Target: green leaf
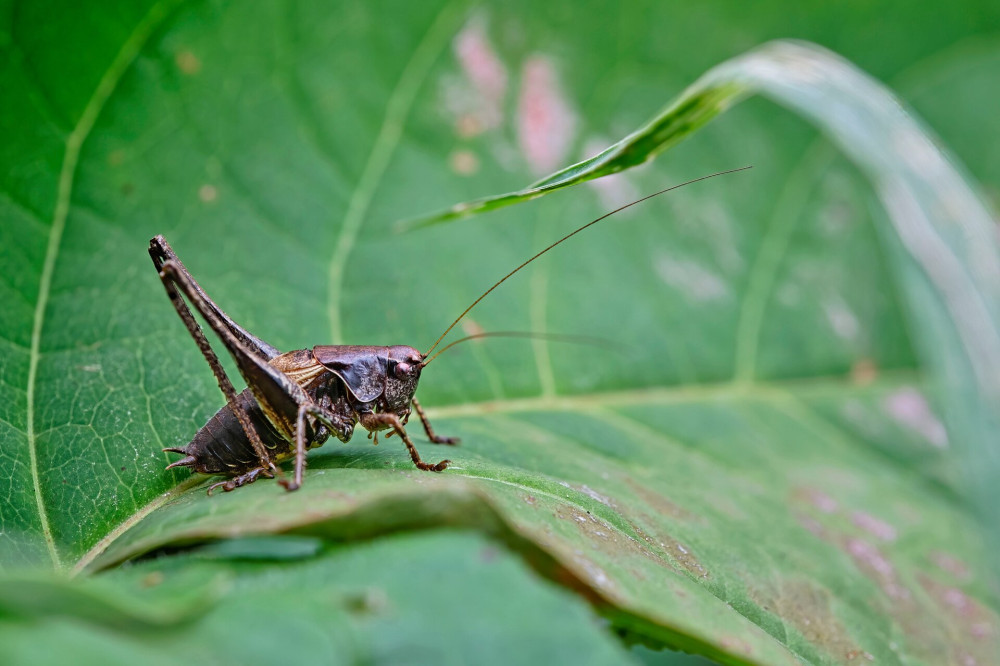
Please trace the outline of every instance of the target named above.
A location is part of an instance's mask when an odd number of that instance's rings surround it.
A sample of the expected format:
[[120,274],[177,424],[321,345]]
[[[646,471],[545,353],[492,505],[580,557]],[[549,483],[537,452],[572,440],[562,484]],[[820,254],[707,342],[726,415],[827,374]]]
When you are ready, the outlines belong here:
[[[71,599],[90,594],[97,605],[106,589],[137,607],[135,614],[123,618],[62,607],[27,624],[0,617],[0,660],[17,664],[92,663],[295,664],[366,663],[506,664],[570,661],[583,664],[630,664],[629,656],[582,600],[534,576],[517,557],[477,535],[439,532],[397,536],[358,546],[344,547],[284,566],[227,560],[201,550],[186,556],[162,558],[84,582],[48,582],[54,596]],[[201,591],[197,578],[229,581],[211,600],[203,600],[200,621],[143,626],[144,616]],[[470,608],[469,594],[478,601]]]
[[[965,325],[896,240],[866,179],[792,114],[756,99],[741,105],[646,167],[479,222],[392,236],[392,221],[484,192],[511,190],[622,135],[709,67],[757,41],[700,28],[695,8],[622,8],[618,28],[608,30],[606,6],[586,13],[576,31],[564,29],[569,3],[473,11],[460,4],[344,5],[219,2],[95,8],[18,6],[2,33],[4,100],[0,245],[0,453],[3,459],[0,560],[6,569],[37,565],[88,572],[145,552],[232,537],[293,533],[306,541],[349,540],[344,556],[363,558],[370,537],[403,529],[460,526],[496,536],[538,570],[593,602],[620,632],[655,645],[678,646],[733,663],[842,662],[870,655],[882,663],[989,662],[1000,634],[984,531],[961,499],[967,478],[981,491],[995,469],[986,457],[975,477],[955,451],[981,451],[990,413],[965,347]],[[210,499],[159,450],[184,444],[222,403],[214,381],[168,304],[144,252],[149,236],[164,233],[211,295],[243,325],[284,350],[329,343],[430,345],[464,306],[531,253],[628,197],[750,161],[754,171],[674,192],[581,235],[503,286],[465,320],[466,330],[528,330],[615,339],[607,351],[511,340],[471,343],[442,355],[425,373],[420,393],[439,431],[464,437],[461,448],[444,450],[417,440],[423,456],[457,463],[441,476],[416,472],[395,440],[333,444],[311,454],[306,486],[290,495],[269,481]],[[282,571],[308,565],[264,539],[219,546],[223,560],[176,567]],[[968,33],[961,8],[898,23],[954,40]],[[938,36],[919,51],[882,57],[882,47],[854,52],[882,75],[949,43]],[[208,642],[245,616],[224,603],[189,629]],[[989,57],[962,52],[942,81],[966,91],[990,89],[962,72]],[[57,631],[109,655],[123,643],[82,629],[75,619]],[[301,606],[337,614],[335,602],[311,598]],[[498,586],[497,609],[517,601],[512,587]],[[662,25],[681,26],[677,42],[662,46]],[[809,30],[821,34],[831,20],[820,12]],[[754,36],[784,32],[757,21]],[[260,594],[254,603],[277,604],[280,593]],[[953,109],[942,121],[961,127],[963,115]],[[121,660],[146,648],[128,640]],[[459,609],[479,603],[471,586]],[[987,127],[973,147],[991,146]]]

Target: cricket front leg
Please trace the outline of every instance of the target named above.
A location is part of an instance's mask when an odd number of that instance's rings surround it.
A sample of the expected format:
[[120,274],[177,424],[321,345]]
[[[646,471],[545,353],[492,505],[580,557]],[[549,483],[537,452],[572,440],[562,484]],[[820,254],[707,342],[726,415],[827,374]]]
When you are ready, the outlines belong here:
[[411,401],[414,409],[420,419],[426,434],[430,441],[437,444],[455,445],[460,442],[460,438],[439,436],[435,433],[418,400],[414,397]]
[[363,427],[370,431],[375,431],[389,427],[401,438],[408,450],[413,462],[418,469],[439,472],[444,470],[452,461],[444,459],[436,464],[431,464],[423,462],[413,443],[406,432],[398,416],[392,413],[366,413],[361,415],[360,422]]

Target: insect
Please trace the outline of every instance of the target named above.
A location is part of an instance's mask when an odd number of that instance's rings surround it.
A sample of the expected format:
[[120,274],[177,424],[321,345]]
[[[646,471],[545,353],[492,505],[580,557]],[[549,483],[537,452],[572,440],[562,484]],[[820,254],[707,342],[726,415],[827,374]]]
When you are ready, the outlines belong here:
[[[574,235],[627,208],[685,185],[751,167],[743,167],[687,181],[626,204],[580,227],[529,258],[490,287],[457,317],[425,354],[410,346],[321,345],[284,353],[243,329],[210,299],[161,235],[150,240],[149,252],[169,298],[211,368],[227,403],[201,428],[187,446],[163,449],[184,456],[166,468],[187,467],[197,473],[230,477],[209,486],[208,493],[219,487],[228,492],[263,477],[279,477],[279,483],[290,492],[302,486],[307,450],[321,445],[332,436],[348,443],[359,423],[378,444],[378,432],[389,430],[387,437],[398,435],[418,470],[441,472],[452,462],[424,463],[405,427],[412,412],[416,413],[430,442],[454,446],[459,440],[437,435],[415,395],[421,372],[437,355],[458,344],[478,337],[535,334],[483,333],[462,338],[431,354],[458,323],[491,292],[524,267]],[[248,387],[238,394],[190,309],[188,303],[200,314],[228,350]],[[286,479],[278,463],[294,458],[293,479]]]

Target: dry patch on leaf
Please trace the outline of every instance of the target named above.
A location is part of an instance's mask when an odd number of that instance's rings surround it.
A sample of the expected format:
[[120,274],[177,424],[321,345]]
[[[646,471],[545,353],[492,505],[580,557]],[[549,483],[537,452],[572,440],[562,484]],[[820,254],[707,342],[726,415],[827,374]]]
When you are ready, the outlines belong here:
[[859,646],[833,611],[833,599],[829,591],[802,580],[788,580],[768,588],[751,588],[750,595],[759,606],[799,632],[805,640],[838,662],[862,661],[873,661],[875,657]]

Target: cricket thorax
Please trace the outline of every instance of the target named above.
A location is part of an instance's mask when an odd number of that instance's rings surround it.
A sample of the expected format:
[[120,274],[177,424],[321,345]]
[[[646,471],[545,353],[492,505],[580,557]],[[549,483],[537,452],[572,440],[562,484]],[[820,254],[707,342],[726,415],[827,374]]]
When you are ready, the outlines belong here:
[[[341,378],[317,360],[311,348],[288,352],[276,357],[269,362],[271,366],[281,371],[299,384],[316,404],[325,411],[336,426],[332,434],[345,443],[350,439],[358,419],[355,403]],[[321,439],[328,433],[328,429],[320,423],[314,423],[310,418],[310,423]]]

